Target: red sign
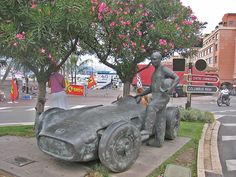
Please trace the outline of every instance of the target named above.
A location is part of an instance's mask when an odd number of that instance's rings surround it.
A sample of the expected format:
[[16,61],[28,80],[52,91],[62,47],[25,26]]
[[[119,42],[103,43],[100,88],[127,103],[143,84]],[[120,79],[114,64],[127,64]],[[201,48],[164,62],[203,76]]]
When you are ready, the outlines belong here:
[[188,75],[188,80],[186,81],[191,82],[200,82],[213,83],[217,83],[219,80],[219,78],[215,76],[200,75]]
[[66,94],[77,95],[82,95],[83,97],[84,93],[84,88],[85,90],[84,86],[78,85],[69,85],[67,88],[66,92],[68,93]]

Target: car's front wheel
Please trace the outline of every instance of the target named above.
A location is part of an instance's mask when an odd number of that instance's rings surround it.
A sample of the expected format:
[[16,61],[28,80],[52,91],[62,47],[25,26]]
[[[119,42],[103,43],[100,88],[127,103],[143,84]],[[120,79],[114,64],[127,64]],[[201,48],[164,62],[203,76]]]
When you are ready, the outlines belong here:
[[109,169],[114,172],[122,172],[129,168],[132,164],[134,164],[139,155],[139,153],[141,145],[141,138],[140,131],[132,124],[128,122],[124,121],[119,121],[109,126],[104,132],[100,140],[99,145],[98,153],[101,163]]

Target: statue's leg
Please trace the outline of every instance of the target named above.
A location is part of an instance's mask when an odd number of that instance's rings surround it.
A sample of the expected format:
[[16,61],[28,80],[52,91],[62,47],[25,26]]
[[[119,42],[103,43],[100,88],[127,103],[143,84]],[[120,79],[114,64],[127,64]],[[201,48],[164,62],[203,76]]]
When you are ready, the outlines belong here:
[[161,147],[163,145],[165,136],[166,122],[166,117],[165,113],[166,109],[164,106],[164,108],[157,112],[156,115],[157,117],[153,127],[154,137],[154,138],[149,140],[148,143],[148,145],[156,147]]
[[144,129],[145,133],[143,134],[147,134],[152,135],[153,133],[153,128],[155,121],[156,117],[156,113],[158,110],[156,105],[156,101],[154,99],[147,107],[146,112],[146,116],[143,129]]

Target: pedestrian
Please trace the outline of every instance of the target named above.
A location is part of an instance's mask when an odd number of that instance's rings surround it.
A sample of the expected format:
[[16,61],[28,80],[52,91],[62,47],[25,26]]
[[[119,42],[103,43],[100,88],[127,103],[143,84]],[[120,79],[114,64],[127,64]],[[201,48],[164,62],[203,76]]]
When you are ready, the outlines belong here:
[[57,72],[53,72],[50,77],[48,83],[48,87],[51,88],[51,93],[50,100],[49,100],[52,107],[56,107],[64,109],[68,109],[69,105],[68,106],[68,101],[67,96],[65,92],[65,81],[64,76]]
[[152,93],[152,98],[146,109],[146,117],[143,129],[141,132],[142,135],[148,135],[150,136],[154,134],[154,139],[152,139],[148,141],[148,145],[154,146],[157,147],[161,147],[164,141],[165,136],[166,122],[166,115],[165,117],[166,106],[170,99],[169,95],[175,87],[179,82],[179,78],[177,74],[174,72],[170,70],[165,66],[161,65],[161,61],[162,57],[160,53],[158,52],[154,52],[151,56],[151,62],[155,69],[151,79],[151,84],[150,88],[149,88],[143,92],[134,97],[138,97],[146,95],[150,93]]

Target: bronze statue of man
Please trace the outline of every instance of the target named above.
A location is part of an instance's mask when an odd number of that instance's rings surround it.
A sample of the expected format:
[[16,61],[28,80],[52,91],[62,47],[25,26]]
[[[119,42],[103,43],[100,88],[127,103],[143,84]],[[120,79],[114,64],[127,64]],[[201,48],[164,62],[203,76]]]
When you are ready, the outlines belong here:
[[165,136],[166,120],[165,114],[166,108],[167,103],[168,103],[170,98],[169,95],[177,84],[179,83],[179,79],[178,75],[165,66],[161,65],[162,55],[158,52],[154,52],[150,57],[152,65],[156,68],[152,76],[151,80],[151,84],[150,88],[149,88],[142,93],[138,95],[136,95],[136,97],[143,96],[147,94],[152,93],[152,99],[150,103],[148,104],[146,112],[146,118],[144,126],[142,132],[141,130],[141,134],[145,135],[149,135],[149,136],[154,134],[154,139],[150,139],[148,142],[148,145],[157,147],[161,147],[164,141]]

